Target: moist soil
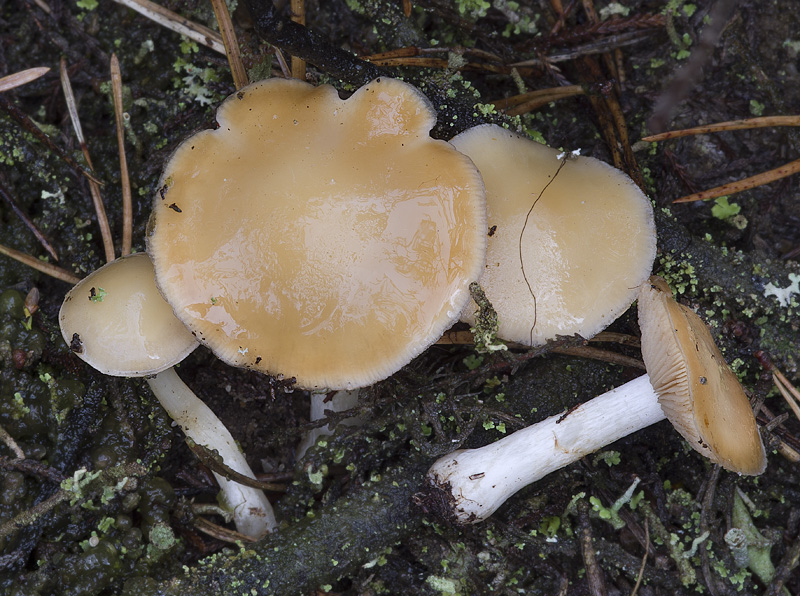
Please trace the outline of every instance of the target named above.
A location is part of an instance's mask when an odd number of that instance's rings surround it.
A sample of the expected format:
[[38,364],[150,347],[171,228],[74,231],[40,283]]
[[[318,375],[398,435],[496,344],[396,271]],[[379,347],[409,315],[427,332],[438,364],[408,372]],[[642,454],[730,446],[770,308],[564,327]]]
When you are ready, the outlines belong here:
[[[305,4],[307,31],[288,25],[289,4],[232,3],[234,22],[250,80],[281,75],[281,61],[293,52],[309,59],[307,81],[334,84],[344,98],[373,74],[404,77],[428,94],[440,115],[433,135],[445,140],[473,123],[497,122],[556,146],[612,162],[638,181],[654,202],[659,233],[658,273],[709,323],[723,352],[758,405],[770,464],[759,478],[739,477],[705,462],[664,422],[632,435],[518,493],[486,522],[460,527],[446,516],[447,502],[424,485],[424,471],[435,458],[455,448],[483,445],[640,375],[640,370],[618,356],[639,359],[635,310],[625,314],[609,329],[628,339],[600,344],[599,359],[553,353],[552,347],[573,347],[582,341],[566,337],[539,351],[478,354],[472,345],[435,346],[391,378],[361,392],[358,425],[340,425],[336,434],[295,462],[294,446],[308,429],[308,395],[285,380],[228,367],[202,347],[180,366],[179,374],[227,425],[262,479],[281,485],[269,491],[282,527],[262,545],[229,542],[231,525],[213,510],[217,490],[210,470],[191,452],[141,380],[104,378],[73,356],[58,331],[57,313],[69,284],[0,256],[0,425],[24,451],[24,461],[0,442],[0,594],[595,594],[800,594],[800,422],[781,398],[763,364],[770,361],[798,385],[799,291],[770,295],[770,288],[790,288],[800,272],[800,176],[790,176],[722,199],[672,204],[676,198],[785,166],[800,157],[800,132],[787,125],[704,134],[656,143],[640,140],[649,133],[762,116],[800,114],[800,16],[793,1],[655,2],[440,1],[310,1]],[[82,128],[119,250],[121,231],[121,176],[109,71],[112,53],[121,61],[125,140],[133,203],[133,248],[142,251],[150,206],[162,166],[178,143],[195,130],[214,126],[214,106],[235,90],[226,57],[110,1],[0,0],[0,76],[43,65],[51,72],[24,86],[0,93],[0,243],[81,277],[104,263],[103,248],[87,180],[35,137],[34,126],[71,157],[85,165],[58,79],[62,59],[75,93]],[[503,112],[503,100],[527,92],[577,85],[582,94],[545,102],[514,118]],[[196,23],[218,29],[210,3],[170,0],[164,5]],[[36,288],[39,308],[29,318],[21,300]],[[33,227],[53,246],[57,261],[36,237]]]

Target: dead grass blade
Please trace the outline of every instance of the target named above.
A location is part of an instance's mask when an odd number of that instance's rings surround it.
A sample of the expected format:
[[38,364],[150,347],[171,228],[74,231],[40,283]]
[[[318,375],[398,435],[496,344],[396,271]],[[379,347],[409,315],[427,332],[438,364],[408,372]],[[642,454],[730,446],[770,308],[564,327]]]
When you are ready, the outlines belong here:
[[532,91],[492,102],[495,107],[510,116],[515,116],[524,114],[536,109],[553,101],[577,95],[581,95],[585,93],[584,89],[578,85],[569,85],[567,86],[557,87]]
[[197,516],[193,518],[193,523],[196,529],[216,539],[233,544],[238,542],[253,543],[258,540],[235,531],[218,525],[201,516]]
[[231,18],[225,0],[211,0],[212,5],[221,34],[235,86],[237,90],[249,84],[248,76],[242,60],[237,38]]
[[117,55],[112,53],[110,67],[113,99],[120,165],[120,169],[123,215],[121,254],[123,256],[130,254],[132,247],[132,199],[129,175],[124,140],[124,129],[121,72]]
[[[60,72],[62,87],[71,121],[87,164],[93,173],[93,166],[82,130],[75,99],[70,80],[67,72],[66,59],[62,57],[60,64]],[[106,261],[111,263],[115,258],[114,245],[108,220],[100,192],[99,184],[93,180],[89,180],[90,192],[97,217],[105,252]]]
[[202,25],[193,22],[149,0],[113,0],[135,11],[162,26],[208,47],[221,54],[226,54],[224,42],[220,34]]
[[773,382],[799,421],[800,421],[800,393],[784,375],[780,370],[773,366],[772,368]]
[[37,79],[49,72],[50,68],[48,67],[37,67],[17,72],[0,78],[0,92],[2,92],[24,85]]
[[[648,142],[656,142],[700,134],[768,127],[783,126],[800,126],[800,116],[794,115],[784,115],[780,116],[771,116],[729,121],[661,133],[645,137],[641,140]],[[795,160],[777,168],[737,181],[675,199],[672,203],[682,203],[707,200],[737,193],[767,184],[800,172],[800,160]]]
[[800,158],[779,167],[747,178],[729,183],[710,189],[675,199],[672,203],[682,203],[707,200],[737,193],[755,188],[778,180],[800,172]]
[[[291,0],[291,20],[296,23],[305,26],[305,0]],[[301,80],[305,80],[306,74],[306,62],[302,59],[296,56],[292,56],[291,61],[291,69],[292,77]]]
[[1,245],[0,246],[0,254],[10,257],[27,266],[60,280],[73,285],[77,283],[80,279],[64,269],[28,255],[20,251]]
[[800,116],[792,115],[790,116],[771,116],[729,121],[665,132],[645,137],[641,140],[648,142],[656,142],[700,134],[728,131],[780,126],[800,126]]

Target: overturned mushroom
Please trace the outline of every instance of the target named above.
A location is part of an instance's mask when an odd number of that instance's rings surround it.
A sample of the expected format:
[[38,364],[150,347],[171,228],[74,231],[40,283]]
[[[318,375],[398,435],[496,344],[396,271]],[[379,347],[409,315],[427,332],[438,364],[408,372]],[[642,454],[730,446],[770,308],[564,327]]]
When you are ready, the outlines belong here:
[[434,489],[444,491],[456,521],[470,523],[485,520],[509,497],[527,485],[625,436],[668,417],[694,448],[731,471],[752,475],[761,474],[766,467],[766,457],[752,410],[736,377],[724,362],[707,328],[694,313],[674,301],[664,281],[653,277],[640,288],[639,302],[643,357],[650,376],[644,375],[585,403],[563,415],[556,415],[478,449],[460,450],[437,460],[427,474]]
[[[587,157],[559,155],[558,151],[494,125],[481,125],[457,135],[450,142],[474,161],[485,181],[487,197],[488,246],[485,268],[479,281],[499,318],[498,338],[529,345],[540,345],[559,335],[578,334],[589,339],[616,319],[635,299],[637,288],[649,276],[656,251],[655,229],[650,201],[627,175],[602,161]],[[474,325],[474,302],[464,312],[464,321]]]
[[659,402],[666,416],[694,450],[729,470],[749,475],[760,475],[766,467],[766,455],[747,395],[715,344],[706,325],[695,312],[674,300],[670,289],[664,280],[658,277],[652,277],[639,293],[639,322],[642,333],[642,353],[652,385],[659,397]]
[[393,373],[433,343],[457,319],[468,298],[468,285],[480,275],[485,255],[485,213],[483,184],[472,162],[447,143],[429,137],[436,115],[425,97],[412,86],[393,79],[377,79],[343,101],[332,86],[315,87],[296,80],[271,79],[248,86],[226,100],[217,111],[218,129],[200,132],[182,143],[166,166],[154,206],[147,246],[155,265],[158,286],[178,316],[218,357],[231,364],[296,378],[300,387],[311,389],[349,389],[370,384]]
[[[172,367],[188,355],[198,344],[192,335],[176,318],[155,287],[152,263],[146,254],[139,253],[113,261],[97,270],[74,286],[66,296],[59,315],[62,335],[75,354],[104,374],[129,377],[151,375],[146,379],[153,393],[170,416],[194,442],[217,451],[227,467],[254,479],[252,471],[227,429],[206,405],[182,382]],[[248,537],[257,538],[276,528],[277,524],[270,504],[262,491],[233,482],[215,473],[226,505],[232,510],[237,529]]]

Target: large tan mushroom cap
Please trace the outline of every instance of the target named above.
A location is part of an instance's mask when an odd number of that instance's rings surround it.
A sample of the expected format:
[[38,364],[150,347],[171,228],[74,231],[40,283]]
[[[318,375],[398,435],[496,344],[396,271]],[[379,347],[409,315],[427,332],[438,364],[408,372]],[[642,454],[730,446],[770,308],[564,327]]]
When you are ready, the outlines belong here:
[[115,260],[92,273],[74,286],[66,296],[60,311],[59,320],[63,337],[74,353],[93,367],[106,375],[132,377],[156,374],[183,360],[199,343],[175,316],[156,288],[152,262],[146,254],[140,253]]
[[662,278],[653,277],[641,287],[639,297],[639,321],[642,333],[642,355],[653,387],[666,416],[693,448],[711,460],[734,472],[751,475],[761,474],[766,466],[766,455],[749,401],[737,378],[725,362],[706,325],[692,310],[676,302],[672,297],[672,292]]
[[429,138],[436,116],[425,98],[409,84],[382,78],[363,87],[347,100],[341,100],[333,86],[314,87],[300,81],[271,79],[248,86],[226,100],[217,111],[219,129],[200,132],[183,143],[166,166],[155,203],[148,249],[154,260],[158,285],[179,318],[222,359],[232,364],[296,378],[300,387],[337,389],[363,386],[392,374],[429,346],[457,319],[468,298],[468,284],[479,277],[485,252],[484,187],[472,162],[445,142]]
[[[652,208],[649,200],[624,173],[594,158],[570,156],[559,172],[562,161],[557,151],[493,125],[481,125],[458,135],[451,142],[474,161],[482,175],[486,186],[489,235],[485,269],[479,282],[499,317],[498,336],[506,340],[538,346],[557,336],[578,334],[589,339],[616,319],[634,300],[639,286],[650,274],[656,248]],[[474,302],[464,311],[464,320],[474,325]]]

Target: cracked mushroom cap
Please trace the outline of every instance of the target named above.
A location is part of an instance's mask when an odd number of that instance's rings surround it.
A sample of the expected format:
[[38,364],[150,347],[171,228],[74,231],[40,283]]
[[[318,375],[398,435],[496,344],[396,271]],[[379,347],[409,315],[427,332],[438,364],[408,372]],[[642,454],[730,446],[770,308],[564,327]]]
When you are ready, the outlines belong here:
[[217,113],[218,129],[199,132],[180,145],[166,166],[154,205],[147,248],[155,264],[157,284],[177,315],[219,358],[234,365],[295,378],[302,388],[348,389],[366,385],[391,375],[434,342],[456,320],[468,299],[468,284],[479,277],[485,253],[485,197],[482,181],[472,162],[447,143],[429,137],[436,115],[426,98],[413,87],[394,79],[377,79],[343,101],[332,86],[317,87],[295,80],[269,79],[244,88],[224,101]]
[[196,339],[174,315],[171,308],[160,295],[155,285],[153,265],[146,253],[138,253],[115,260],[95,271],[75,285],[67,294],[60,310],[59,319],[62,335],[72,351],[91,366],[107,375],[135,377],[156,374],[180,362],[198,346]]
[[639,322],[642,334],[642,353],[651,383],[666,417],[696,451],[731,471],[748,475],[760,475],[766,468],[766,455],[750,403],[736,376],[730,369],[716,345],[707,326],[692,310],[674,300],[670,288],[663,279],[653,275],[641,288],[638,300]]
[[[487,194],[488,245],[485,269],[479,281],[499,318],[498,338],[529,345],[540,345],[559,335],[577,334],[589,339],[610,324],[631,305],[641,284],[650,274],[656,250],[655,229],[651,203],[630,178],[618,169],[594,158],[569,156],[564,163],[561,152],[494,125],[481,125],[459,134],[451,140],[454,146],[472,159],[483,176]],[[462,319],[474,326],[474,303],[469,303]]]

